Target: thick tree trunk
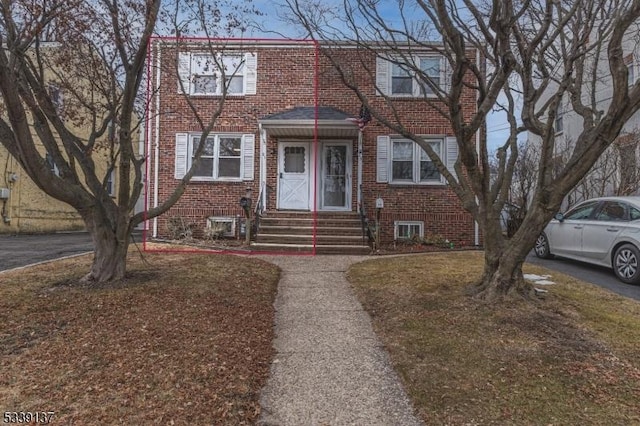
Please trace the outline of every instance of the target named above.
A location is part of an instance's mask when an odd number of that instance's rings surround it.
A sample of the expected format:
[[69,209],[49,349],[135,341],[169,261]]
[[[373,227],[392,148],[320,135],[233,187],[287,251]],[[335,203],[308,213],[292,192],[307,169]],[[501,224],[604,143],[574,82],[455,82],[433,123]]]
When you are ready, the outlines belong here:
[[508,239],[503,235],[498,216],[494,215],[484,222],[483,231],[485,239],[485,259],[483,275],[479,283],[475,284],[472,289],[472,294],[478,299],[490,302],[498,301],[511,296],[520,297],[528,299],[533,296],[533,287],[523,279],[522,266],[527,253],[531,248],[539,232],[537,230],[545,226],[543,222],[534,224],[530,223],[523,224],[513,237]]
[[87,229],[92,237],[94,245],[94,257],[90,272],[82,278],[82,281],[88,283],[98,283],[123,279],[126,271],[126,263],[128,248],[130,240],[128,221],[123,218],[119,218],[112,222],[99,212],[94,210],[87,214],[83,215]]
[[510,250],[506,251],[498,252],[490,250],[485,250],[485,262],[483,275],[481,281],[474,286],[473,291],[474,296],[478,299],[490,302],[500,301],[507,297],[515,296],[530,299],[533,295],[533,287],[523,279],[522,267],[523,261]]

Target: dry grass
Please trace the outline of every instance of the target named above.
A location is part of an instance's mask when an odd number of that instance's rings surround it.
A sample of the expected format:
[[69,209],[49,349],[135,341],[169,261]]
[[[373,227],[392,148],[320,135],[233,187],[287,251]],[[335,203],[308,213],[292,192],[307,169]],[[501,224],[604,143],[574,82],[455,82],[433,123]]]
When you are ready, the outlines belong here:
[[194,254],[146,255],[149,264],[143,264],[137,255],[130,255],[129,276],[123,281],[99,288],[80,287],[76,282],[88,268],[90,257],[75,258],[0,275],[0,411],[55,411],[54,424],[250,424],[259,416],[258,393],[266,381],[273,352],[273,305],[279,274],[277,267],[258,260],[234,256]]
[[640,303],[617,296],[575,279],[537,267],[527,266],[525,272],[551,275],[556,283],[542,302],[515,301],[506,306],[494,306],[475,302],[465,295],[465,287],[480,276],[482,265],[482,252],[461,252],[378,259],[354,265],[348,274],[365,308],[372,315],[376,331],[384,342],[420,415],[427,424],[470,425],[571,425],[640,424],[640,360],[636,349],[640,338]]

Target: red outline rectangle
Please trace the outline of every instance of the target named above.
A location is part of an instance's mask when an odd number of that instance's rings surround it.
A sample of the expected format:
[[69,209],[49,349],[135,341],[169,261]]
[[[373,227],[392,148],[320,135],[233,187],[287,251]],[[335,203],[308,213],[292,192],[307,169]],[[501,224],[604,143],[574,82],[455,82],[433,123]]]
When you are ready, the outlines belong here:
[[[145,121],[147,138],[145,142],[145,186],[144,190],[145,202],[143,238],[143,251],[151,253],[177,253],[210,254],[261,255],[312,256],[317,256],[317,222],[318,218],[317,205],[318,139],[318,131],[319,61],[319,45],[316,40],[300,39],[242,38],[178,37],[174,36],[152,36],[147,46],[147,100]],[[313,190],[312,253],[296,253],[280,251],[223,250],[207,249],[189,249],[185,250],[175,249],[151,249],[147,247],[148,222],[156,218],[149,219],[147,215],[149,208],[150,168],[151,154],[147,148],[152,145],[150,115],[152,99],[151,95],[152,43],[156,41],[178,41],[176,40],[199,42],[244,42],[264,44],[272,43],[293,44],[309,44],[314,46],[314,110],[314,130],[313,147],[315,160],[314,165]]]

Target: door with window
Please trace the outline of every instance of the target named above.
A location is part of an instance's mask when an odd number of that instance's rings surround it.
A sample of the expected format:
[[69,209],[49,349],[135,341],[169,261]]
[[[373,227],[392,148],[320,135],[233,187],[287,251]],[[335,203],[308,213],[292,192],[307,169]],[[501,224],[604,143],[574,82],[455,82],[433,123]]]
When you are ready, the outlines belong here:
[[326,142],[322,144],[321,153],[321,157],[320,196],[320,208],[323,210],[350,210],[351,206],[351,142]]
[[279,146],[278,169],[278,209],[305,210],[310,210],[310,142],[281,142]]

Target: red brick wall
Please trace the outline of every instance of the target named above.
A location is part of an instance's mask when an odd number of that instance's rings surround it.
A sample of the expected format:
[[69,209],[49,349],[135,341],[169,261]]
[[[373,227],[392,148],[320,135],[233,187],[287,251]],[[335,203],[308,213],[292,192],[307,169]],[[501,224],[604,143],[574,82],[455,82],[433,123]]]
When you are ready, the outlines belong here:
[[[208,216],[230,216],[243,215],[238,201],[250,187],[255,200],[259,190],[260,138],[257,120],[267,115],[299,106],[313,106],[315,102],[315,77],[316,51],[311,45],[271,46],[259,44],[242,49],[258,53],[257,94],[238,97],[227,97],[223,111],[211,132],[253,133],[256,137],[254,168],[255,179],[250,182],[192,182],[178,203],[159,220],[158,233],[166,236],[166,218],[175,215],[185,216],[198,227],[204,227]],[[375,198],[381,196],[386,204],[381,219],[381,234],[385,242],[393,239],[393,221],[398,220],[419,220],[424,222],[425,234],[434,234],[447,238],[457,244],[474,245],[474,225],[471,216],[463,210],[455,195],[445,186],[390,185],[376,182],[376,137],[392,133],[374,119],[364,131],[364,150],[363,185],[367,211],[373,220]],[[173,58],[170,49],[164,49],[162,55],[165,68],[161,70],[160,101],[159,109],[152,105],[151,116],[160,115],[159,145],[159,200],[166,199],[178,183],[174,176],[175,136],[176,132],[199,132],[200,128],[183,96],[178,94],[175,68],[168,60]],[[318,73],[318,105],[335,107],[357,117],[361,102],[341,81],[327,59],[320,55]],[[399,100],[394,103],[401,113],[404,124],[418,134],[451,135],[449,123],[431,107],[422,102],[414,100]],[[354,49],[349,49],[342,60],[352,71],[364,92],[371,97],[374,107],[387,112],[382,97],[375,96],[374,87],[367,70],[375,71],[375,58],[371,55],[360,56]],[[268,208],[274,208],[276,204],[277,162],[277,139],[269,136],[267,154],[267,184],[273,188],[268,199]],[[218,97],[191,97],[194,106],[203,118],[207,119],[215,112]],[[357,146],[353,140],[352,203],[354,212],[357,206],[356,193]],[[474,93],[468,92],[463,107],[470,113],[475,106]],[[149,194],[153,194],[153,181],[151,181]],[[150,159],[153,167],[153,150]],[[155,133],[150,140],[155,142]]]

